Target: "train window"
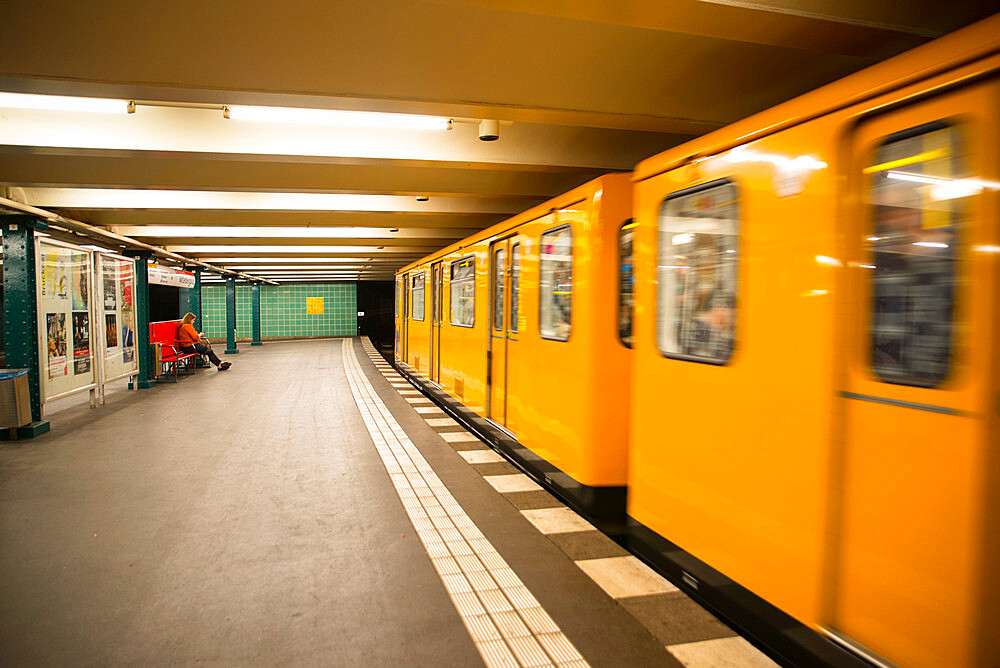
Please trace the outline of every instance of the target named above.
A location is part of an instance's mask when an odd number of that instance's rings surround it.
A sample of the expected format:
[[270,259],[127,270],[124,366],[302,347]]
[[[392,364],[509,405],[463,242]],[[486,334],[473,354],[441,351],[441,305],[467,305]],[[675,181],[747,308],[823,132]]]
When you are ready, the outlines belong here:
[[963,218],[963,198],[973,193],[961,184],[961,152],[957,130],[940,122],[923,126],[888,137],[876,151],[873,165],[866,167],[869,216],[873,223],[864,242],[872,260],[869,266],[873,297],[869,336],[872,368],[883,382],[931,387],[941,384],[949,371],[954,332],[954,313],[956,246]]
[[571,330],[572,300],[573,279],[572,272],[573,259],[572,252],[572,230],[568,224],[545,232],[541,235],[540,272],[539,288],[540,292],[539,305],[539,321],[540,333],[543,338],[565,341],[569,338]]
[[468,327],[472,327],[474,323],[475,299],[475,264],[473,256],[469,256],[451,263],[450,268],[450,321],[452,325]]
[[401,281],[397,279],[396,284],[396,316],[398,317],[401,313],[401,297],[400,299],[401,291]]
[[511,288],[510,326],[509,330],[514,333],[519,332],[519,268],[521,252],[520,244],[516,243],[512,245],[511,256]]
[[423,321],[425,317],[425,277],[424,272],[419,272],[412,277],[411,291],[412,307],[412,319],[416,321]]
[[619,287],[618,320],[618,335],[623,344],[628,347],[632,347],[633,293],[634,285],[633,242],[634,229],[637,224],[630,220],[619,230]]
[[496,331],[503,331],[504,327],[504,274],[506,259],[505,249],[501,248],[497,248],[494,252],[493,273],[494,273],[493,282],[492,302],[493,310],[493,329]]
[[713,364],[726,364],[732,356],[735,340],[739,246],[739,204],[736,186],[728,181],[717,181],[668,196],[661,206],[658,224],[658,256],[657,339],[660,352],[669,357]]

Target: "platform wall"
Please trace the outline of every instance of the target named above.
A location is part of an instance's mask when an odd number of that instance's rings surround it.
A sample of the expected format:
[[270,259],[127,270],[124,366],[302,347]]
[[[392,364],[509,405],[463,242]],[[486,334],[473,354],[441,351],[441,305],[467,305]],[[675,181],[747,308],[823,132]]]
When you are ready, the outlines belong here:
[[[355,281],[318,284],[289,284],[274,286],[265,285],[261,287],[261,338],[328,336],[348,336],[357,334],[357,294]],[[212,339],[225,340],[225,285],[203,285],[202,290],[202,305],[204,324],[198,326]],[[251,290],[249,285],[237,285],[237,338],[251,337]],[[307,314],[307,299],[311,297],[323,297],[323,314]]]

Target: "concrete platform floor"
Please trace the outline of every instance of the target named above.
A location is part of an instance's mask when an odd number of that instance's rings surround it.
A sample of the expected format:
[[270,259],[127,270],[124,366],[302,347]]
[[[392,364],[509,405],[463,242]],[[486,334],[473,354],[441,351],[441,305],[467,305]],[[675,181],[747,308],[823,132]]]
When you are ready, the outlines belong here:
[[628,564],[577,523],[530,489],[499,494],[497,485],[516,483],[516,474],[486,451],[446,424],[404,386],[375,367],[359,340],[320,340],[246,347],[226,373],[207,368],[177,383],[139,392],[115,391],[95,410],[78,400],[48,414],[53,431],[39,439],[0,444],[0,665],[166,664],[376,666],[479,666],[484,661],[403,505],[359,410],[344,368],[348,349],[360,365],[351,383],[372,389],[371,401],[382,402],[452,496],[583,657],[593,666],[764,665],[733,634],[712,619],[700,621],[694,640],[666,649],[662,633],[640,621],[644,615],[662,626],[664,618],[650,596],[608,595],[625,580],[614,570]]

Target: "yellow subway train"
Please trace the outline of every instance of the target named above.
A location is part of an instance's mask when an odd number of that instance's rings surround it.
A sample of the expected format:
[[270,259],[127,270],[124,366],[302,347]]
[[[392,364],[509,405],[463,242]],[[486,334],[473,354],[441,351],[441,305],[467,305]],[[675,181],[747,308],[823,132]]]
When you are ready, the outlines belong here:
[[1000,358],[1000,75],[999,15],[647,160],[630,175],[607,175],[401,269],[397,274],[396,363],[412,380],[501,451],[781,662],[792,665],[1000,666]]

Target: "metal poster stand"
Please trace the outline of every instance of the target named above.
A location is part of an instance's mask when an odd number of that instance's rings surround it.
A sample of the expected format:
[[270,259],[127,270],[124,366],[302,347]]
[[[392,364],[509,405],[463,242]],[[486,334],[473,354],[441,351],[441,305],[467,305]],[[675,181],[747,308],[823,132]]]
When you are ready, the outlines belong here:
[[95,360],[94,332],[95,312],[93,281],[93,252],[75,245],[37,236],[35,240],[36,302],[38,310],[37,329],[42,408],[48,402],[89,390],[91,407],[96,406],[96,391],[99,383]]
[[98,314],[95,325],[98,354],[99,404],[105,404],[105,385],[115,381],[139,376],[136,329],[135,260],[111,253],[101,252],[95,254],[94,273],[95,292],[99,295],[95,303],[95,310]]

